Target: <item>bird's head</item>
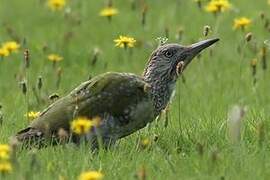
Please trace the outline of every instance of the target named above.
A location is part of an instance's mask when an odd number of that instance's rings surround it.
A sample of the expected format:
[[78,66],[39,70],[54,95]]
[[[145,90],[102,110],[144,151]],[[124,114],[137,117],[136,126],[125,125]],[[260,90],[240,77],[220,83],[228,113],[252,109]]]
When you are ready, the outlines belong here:
[[194,57],[200,53],[201,51],[210,46],[219,40],[220,39],[214,38],[216,39],[210,39],[201,41],[188,46],[184,46],[177,44],[165,44],[158,47],[152,54],[150,58],[147,66],[144,72],[144,77],[147,79],[159,78],[164,77],[164,78],[176,80],[176,79],[183,70],[187,67]]

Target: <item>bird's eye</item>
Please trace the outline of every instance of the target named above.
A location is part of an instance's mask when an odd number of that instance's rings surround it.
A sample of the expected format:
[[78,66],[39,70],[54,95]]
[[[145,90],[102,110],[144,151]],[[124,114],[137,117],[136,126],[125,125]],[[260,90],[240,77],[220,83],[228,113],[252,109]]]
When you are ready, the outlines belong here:
[[164,55],[168,58],[171,58],[173,56],[173,52],[169,50],[165,51]]

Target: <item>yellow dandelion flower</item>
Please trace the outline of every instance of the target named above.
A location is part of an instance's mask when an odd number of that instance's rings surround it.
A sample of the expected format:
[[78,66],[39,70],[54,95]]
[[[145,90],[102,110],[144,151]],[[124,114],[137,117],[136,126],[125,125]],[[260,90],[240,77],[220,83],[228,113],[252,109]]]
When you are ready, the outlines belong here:
[[3,160],[9,159],[11,150],[9,145],[5,144],[0,144],[0,159],[5,159]]
[[270,5],[270,0],[268,0],[268,4]]
[[89,119],[85,117],[80,117],[72,121],[71,126],[71,130],[75,133],[81,135],[79,134],[84,134],[88,133],[91,129],[91,128],[99,126],[100,122],[101,121],[99,117],[96,117],[92,119]]
[[238,18],[234,19],[234,29],[241,29],[239,28],[244,29],[247,27],[247,26],[251,24],[251,20],[245,17],[240,17],[242,18]]
[[1,49],[0,47],[0,57],[5,57],[9,56],[10,53],[9,52],[7,49],[2,47]]
[[107,7],[103,9],[102,9],[99,14],[100,16],[107,17],[111,17],[118,14],[118,10],[115,8],[111,7]]
[[8,50],[9,53],[16,52],[18,52],[19,47],[20,49],[20,44],[16,43],[18,42],[12,41],[7,41],[9,42],[5,42],[2,46],[2,48]]
[[151,143],[151,142],[149,138],[144,138],[146,139],[141,140],[140,144],[142,148],[144,148],[148,147]]
[[208,12],[214,13],[223,12],[230,9],[231,5],[228,0],[212,0],[205,6],[205,10]]
[[104,176],[101,172],[95,171],[89,171],[81,173],[78,179],[81,180],[102,180]]
[[217,6],[220,11],[225,11],[229,9],[230,9],[231,5],[228,0],[212,0],[212,3],[216,6]]
[[117,46],[121,48],[125,48],[129,47],[130,48],[134,47],[134,46],[136,42],[136,40],[134,38],[126,36],[120,36],[119,38],[114,40],[115,44],[116,42],[115,46]]
[[12,170],[12,166],[10,162],[1,162],[0,165],[0,173],[6,174],[4,173],[10,173]]
[[27,117],[32,120],[36,118],[40,115],[40,112],[32,111],[31,111],[26,114],[24,115]]
[[209,3],[205,8],[206,11],[209,12],[214,13],[218,12],[218,8],[214,5],[211,3]]
[[49,55],[48,56],[48,60],[52,61],[53,62],[58,62],[63,60],[63,57],[59,56],[61,55],[55,54],[51,54]]
[[48,0],[47,4],[50,9],[54,11],[58,10],[62,10],[66,4],[66,0]]

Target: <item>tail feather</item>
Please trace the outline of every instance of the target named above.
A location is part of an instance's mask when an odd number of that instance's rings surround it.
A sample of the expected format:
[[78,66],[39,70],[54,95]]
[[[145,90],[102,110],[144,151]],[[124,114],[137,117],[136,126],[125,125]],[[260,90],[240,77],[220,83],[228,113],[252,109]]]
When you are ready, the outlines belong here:
[[27,128],[22,130],[18,132],[15,136],[15,137],[18,141],[23,143],[24,146],[33,146],[37,145],[40,146],[44,140],[44,135],[40,130],[30,127]]

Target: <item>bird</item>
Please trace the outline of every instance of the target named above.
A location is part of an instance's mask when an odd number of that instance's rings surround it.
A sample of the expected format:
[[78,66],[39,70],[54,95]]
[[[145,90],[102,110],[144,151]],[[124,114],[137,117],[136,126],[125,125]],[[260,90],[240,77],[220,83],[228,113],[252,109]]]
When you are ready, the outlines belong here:
[[90,119],[95,117],[99,117],[100,121],[99,125],[91,129],[84,137],[87,142],[90,142],[91,149],[96,149],[101,146],[105,148],[111,147],[116,141],[129,135],[143,128],[157,118],[170,102],[175,90],[177,80],[182,73],[196,56],[203,50],[220,40],[217,38],[213,38],[200,41],[196,43],[186,46],[175,43],[164,43],[160,45],[152,52],[142,75],[138,75],[130,73],[109,72],[98,75],[80,85],[65,96],[57,100],[40,113],[40,115],[35,119],[24,129],[15,134],[15,139],[29,146],[35,144],[35,146],[42,147],[53,139],[58,141],[59,137],[58,132],[60,129],[67,133],[71,142],[79,143],[80,136],[71,131],[70,124],[75,117],[86,117]]

